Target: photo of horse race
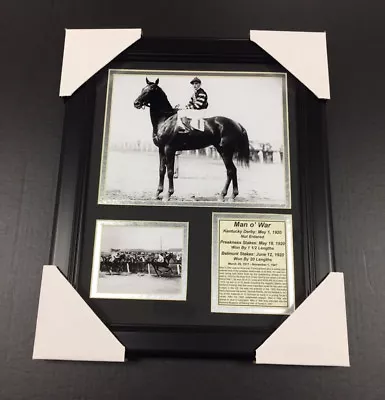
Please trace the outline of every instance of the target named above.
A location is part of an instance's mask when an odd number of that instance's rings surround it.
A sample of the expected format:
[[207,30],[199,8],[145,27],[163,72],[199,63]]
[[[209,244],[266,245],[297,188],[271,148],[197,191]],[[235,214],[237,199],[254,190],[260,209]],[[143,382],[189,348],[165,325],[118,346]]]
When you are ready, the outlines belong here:
[[96,230],[90,296],[96,298],[140,299],[163,300],[186,300],[187,290],[187,265],[188,223],[182,222],[121,221],[98,220]]
[[162,71],[110,70],[108,84],[99,198],[99,204],[116,204],[167,205],[290,208],[290,187],[287,91],[287,75],[282,73]]

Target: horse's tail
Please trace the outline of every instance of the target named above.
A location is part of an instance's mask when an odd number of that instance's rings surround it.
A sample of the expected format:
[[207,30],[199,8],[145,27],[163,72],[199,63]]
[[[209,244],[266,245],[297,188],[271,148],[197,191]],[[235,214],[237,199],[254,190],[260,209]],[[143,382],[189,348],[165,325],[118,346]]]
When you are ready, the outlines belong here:
[[249,167],[250,153],[249,141],[248,136],[246,130],[244,129],[242,125],[240,125],[241,131],[237,145],[236,150],[235,156],[237,161],[238,161],[241,165]]

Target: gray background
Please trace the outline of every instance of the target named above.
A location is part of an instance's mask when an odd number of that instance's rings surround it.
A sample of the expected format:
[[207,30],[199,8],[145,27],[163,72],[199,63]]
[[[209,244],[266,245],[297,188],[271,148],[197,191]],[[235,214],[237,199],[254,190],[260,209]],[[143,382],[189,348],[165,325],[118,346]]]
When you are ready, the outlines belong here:
[[[385,120],[384,116],[385,64],[383,17],[385,10],[384,1],[328,0],[257,1],[253,0],[160,1],[94,0],[42,0],[38,1],[6,0],[0,4],[0,303],[0,399],[173,399],[219,398],[224,399],[383,399],[385,395],[384,365],[385,309],[385,211]],[[62,132],[64,105],[58,96],[64,28],[99,28],[104,27],[143,27],[145,35],[247,37],[248,29],[327,30],[332,96],[328,109],[332,199],[337,269],[345,273],[351,361],[351,369],[266,366],[256,366],[231,361],[152,359],[121,365],[31,361],[42,266],[48,260]]]

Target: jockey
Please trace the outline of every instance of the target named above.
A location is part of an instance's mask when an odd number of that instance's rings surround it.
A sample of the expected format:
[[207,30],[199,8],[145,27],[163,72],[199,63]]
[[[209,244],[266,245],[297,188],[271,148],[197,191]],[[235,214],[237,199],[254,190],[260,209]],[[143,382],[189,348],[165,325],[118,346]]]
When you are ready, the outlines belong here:
[[[193,128],[200,130],[204,129],[203,121],[200,120],[205,116],[205,111],[208,107],[208,96],[205,90],[201,86],[201,80],[197,77],[193,78],[190,83],[194,88],[194,92],[191,97],[189,102],[186,106],[186,110],[182,110],[185,112],[180,113],[181,118],[183,123],[187,128],[187,132]],[[191,118],[191,125],[197,125],[195,126],[190,126],[188,123],[188,118]]]
[[158,261],[159,263],[163,263],[164,262],[164,258],[162,254],[160,253],[158,256]]
[[194,88],[194,92],[189,102],[186,107],[188,109],[200,110],[207,109],[208,105],[208,96],[204,89],[201,86],[201,80],[197,77],[196,77],[189,83],[192,84]]

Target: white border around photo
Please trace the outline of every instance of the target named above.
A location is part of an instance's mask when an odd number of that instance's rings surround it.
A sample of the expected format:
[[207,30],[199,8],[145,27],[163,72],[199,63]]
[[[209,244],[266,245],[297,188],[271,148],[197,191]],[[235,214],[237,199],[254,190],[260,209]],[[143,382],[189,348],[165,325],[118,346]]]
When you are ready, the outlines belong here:
[[[189,222],[155,221],[114,220],[104,220],[98,219],[96,223],[92,270],[91,276],[90,293],[90,298],[113,299],[157,300],[178,301],[187,301],[188,270],[188,238]],[[100,275],[100,265],[101,249],[103,237],[103,228],[106,227],[150,228],[155,228],[176,229],[181,230],[181,236],[179,241],[183,243],[182,254],[182,271],[180,281],[180,293],[175,294],[171,293],[158,294],[150,293],[130,293],[127,289],[127,292],[114,293],[110,292],[105,292],[98,290]],[[158,286],[165,285],[165,278],[151,277]],[[128,278],[124,276],[120,279]],[[107,275],[104,279],[108,279]],[[149,277],[141,277],[144,279]]]

